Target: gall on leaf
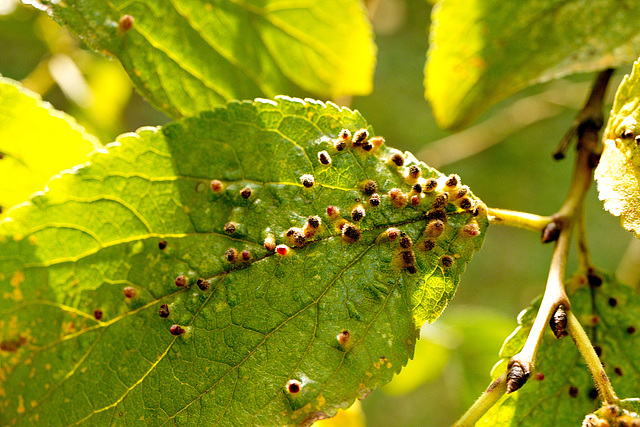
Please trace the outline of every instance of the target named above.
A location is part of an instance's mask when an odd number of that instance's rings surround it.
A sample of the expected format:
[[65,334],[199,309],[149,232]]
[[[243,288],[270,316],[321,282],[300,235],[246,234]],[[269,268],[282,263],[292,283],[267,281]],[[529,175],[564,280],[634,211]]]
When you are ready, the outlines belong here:
[[391,156],[390,161],[397,166],[400,167],[404,165],[405,160],[404,156],[400,153],[396,153]]
[[328,152],[325,150],[326,151],[322,151],[318,152],[318,158],[319,162],[323,165],[330,165],[332,162],[332,160]]
[[184,328],[179,325],[175,324],[170,327],[169,332],[172,334],[170,335],[178,336],[183,334],[187,331]]
[[374,193],[369,199],[369,205],[373,207],[379,206],[381,201],[380,196],[376,193]]
[[138,292],[137,291],[134,287],[128,286],[123,288],[123,293],[126,298],[132,299],[137,297],[138,296]]
[[165,318],[169,317],[170,313],[170,312],[169,308],[167,304],[162,304],[159,308],[158,313],[161,318]]
[[285,387],[286,392],[289,394],[294,395],[298,394],[302,389],[302,383],[297,380],[293,379],[288,381]]
[[245,186],[240,192],[241,197],[244,199],[248,199],[251,197],[252,193],[252,189],[248,186]]
[[353,140],[352,138],[352,143],[354,147],[357,147],[362,145],[364,141],[368,139],[369,135],[368,131],[365,129],[360,129],[354,133]]
[[305,188],[311,188],[314,186],[315,180],[313,176],[309,174],[305,174],[300,177],[300,180],[302,184]]
[[363,185],[363,190],[364,194],[370,196],[376,193],[378,187],[376,183],[377,182],[375,182],[371,180],[367,180]]
[[360,229],[356,225],[349,223],[345,223],[342,229],[342,237],[345,242],[350,243],[355,243],[360,239],[361,233]]
[[123,34],[127,32],[132,29],[134,24],[134,20],[133,16],[126,14],[122,16],[121,17],[118,22],[118,33]]
[[358,222],[362,220],[366,215],[366,211],[361,205],[357,205],[351,212],[351,217],[354,222]]

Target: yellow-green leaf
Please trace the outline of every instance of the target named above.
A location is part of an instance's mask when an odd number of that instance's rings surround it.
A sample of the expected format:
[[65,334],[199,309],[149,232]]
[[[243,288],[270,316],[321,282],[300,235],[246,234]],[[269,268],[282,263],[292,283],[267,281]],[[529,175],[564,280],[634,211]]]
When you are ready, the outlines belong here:
[[[332,415],[386,382],[412,357],[420,325],[436,319],[453,296],[468,261],[482,243],[488,222],[485,207],[456,176],[448,177],[373,137],[373,130],[357,112],[310,100],[279,98],[275,101],[238,102],[159,128],[143,128],[92,154],[88,165],[49,182],[49,189],[0,223],[0,348],[0,396],[0,418],[16,424],[45,423],[100,425],[116,423],[202,425],[278,425],[299,424]],[[362,147],[341,135],[365,129]]]
[[211,109],[233,99],[251,99],[262,96],[271,97],[281,94],[302,95],[310,92],[324,98],[333,98],[343,95],[361,95],[371,92],[375,54],[371,28],[366,18],[363,6],[359,0],[316,0],[309,2],[285,2],[278,0],[207,1],[203,0],[152,0],[130,1],[74,0],[64,1],[39,0],[32,1],[98,52],[110,53],[120,60],[136,87],[152,104],[172,116],[177,117]]
[[640,24],[630,17],[640,16],[640,3],[633,1],[621,2],[617,0],[519,0],[515,1],[493,0],[441,0],[434,9],[430,47],[425,72],[426,94],[439,125],[446,128],[460,127],[470,123],[493,104],[530,85],[558,78],[573,73],[593,71],[633,63],[640,48]]
[[64,169],[70,168],[86,161],[88,153],[101,146],[96,138],[88,134],[69,116],[54,109],[48,102],[43,102],[38,95],[20,86],[18,82],[0,76],[0,213],[5,212],[10,207],[26,200],[34,192],[43,190],[44,186],[51,177]]
[[[591,376],[573,341],[568,337],[558,340],[548,327],[540,345],[534,371],[525,385],[516,392],[503,396],[476,425],[507,426],[579,426],[586,415],[598,409],[601,404]],[[629,287],[618,282],[613,275],[593,272],[595,280],[589,280],[585,274],[574,275],[566,285],[574,313],[586,330],[603,363],[606,372],[618,396],[622,398],[634,398],[640,395],[640,360],[637,356],[640,345],[640,297]],[[500,352],[502,360],[493,370],[494,379],[504,371],[510,358],[523,347],[540,303],[539,299],[520,315],[518,320],[519,326],[505,342]]]
[[632,231],[640,238],[640,88],[640,61],[635,61],[631,75],[626,75],[617,91],[614,102],[606,128],[603,135],[604,147],[600,162],[595,172],[600,200],[604,200],[604,207],[615,216],[619,216],[623,227],[627,230]]

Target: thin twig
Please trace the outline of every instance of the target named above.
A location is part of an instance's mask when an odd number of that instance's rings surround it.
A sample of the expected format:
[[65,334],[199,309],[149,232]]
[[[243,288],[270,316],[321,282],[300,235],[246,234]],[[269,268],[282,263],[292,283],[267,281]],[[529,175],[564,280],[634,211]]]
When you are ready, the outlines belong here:
[[477,421],[506,393],[507,387],[507,370],[501,376],[492,382],[489,386],[477,400],[454,425],[453,427],[469,427],[474,426]]
[[488,218],[490,223],[521,228],[533,231],[540,232],[553,220],[551,216],[542,216],[529,213],[493,208],[488,208]]
[[593,377],[597,389],[603,401],[603,404],[610,404],[618,402],[619,400],[604,370],[601,362],[597,354],[586,333],[575,316],[572,312],[567,312],[567,331],[572,338],[586,363],[587,366]]

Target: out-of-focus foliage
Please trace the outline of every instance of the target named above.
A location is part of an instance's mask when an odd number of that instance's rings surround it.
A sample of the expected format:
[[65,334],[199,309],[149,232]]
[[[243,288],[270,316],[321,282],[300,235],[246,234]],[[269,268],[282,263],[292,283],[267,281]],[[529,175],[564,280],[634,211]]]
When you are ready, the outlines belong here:
[[615,100],[604,135],[605,140],[603,153],[595,173],[598,184],[599,198],[604,201],[605,209],[619,217],[622,225],[625,229],[633,232],[640,239],[640,85],[640,60],[634,63],[633,72],[625,77],[616,94]]

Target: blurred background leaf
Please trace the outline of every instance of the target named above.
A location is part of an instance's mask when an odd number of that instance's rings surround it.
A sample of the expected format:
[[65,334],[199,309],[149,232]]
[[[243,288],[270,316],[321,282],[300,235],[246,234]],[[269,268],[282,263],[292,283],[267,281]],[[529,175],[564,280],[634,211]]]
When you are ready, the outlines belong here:
[[279,94],[294,96],[311,95],[315,98],[369,93],[375,61],[375,47],[364,9],[359,0],[319,0],[312,2],[284,2],[275,0],[207,2],[200,0],[146,0],[133,2],[125,1],[78,0],[65,2],[46,0],[35,0],[28,2],[48,13],[96,51],[118,58],[140,92],[156,107],[174,117],[193,114],[219,106],[232,99],[272,98]]
[[0,76],[0,219],[4,216],[9,208],[28,199],[31,194],[43,189],[50,177],[64,169],[68,169],[86,161],[88,153],[103,146],[94,136],[86,133],[82,127],[77,124],[73,118],[52,108],[50,104],[43,102],[37,94],[25,89],[18,82]]
[[509,2],[498,0],[441,0],[436,6],[430,33],[431,43],[425,71],[426,96],[432,104],[435,117],[441,126],[447,128],[458,128],[469,124],[490,106],[532,84],[549,81],[567,75],[594,71],[631,64],[637,57],[640,46],[640,23],[628,18],[640,14],[640,3],[632,1],[604,0],[524,0]]

